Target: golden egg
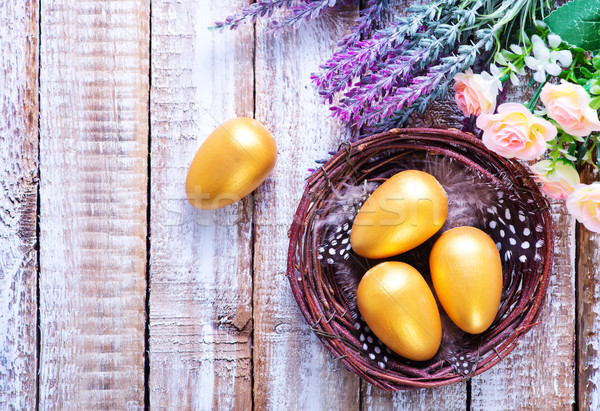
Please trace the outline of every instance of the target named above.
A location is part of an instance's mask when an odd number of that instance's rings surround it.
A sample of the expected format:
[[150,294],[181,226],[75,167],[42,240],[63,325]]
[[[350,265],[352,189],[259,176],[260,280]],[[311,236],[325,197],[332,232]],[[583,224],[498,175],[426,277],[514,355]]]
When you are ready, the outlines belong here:
[[393,351],[406,358],[418,361],[424,361],[432,358],[436,353],[440,345],[442,332],[439,312],[433,295],[427,283],[416,269],[409,265],[401,262],[384,262],[370,269],[361,280],[357,290],[357,302],[359,310],[366,323],[380,340]]
[[477,334],[486,330],[493,323],[499,308],[502,291],[503,278],[500,254],[493,240],[485,233],[477,228],[464,226],[449,230],[440,236],[434,245],[430,255],[430,270],[435,291],[442,306],[452,321],[461,329],[472,334]]
[[267,129],[259,122],[250,118],[235,118],[227,121],[222,124],[208,136],[197,152],[190,166],[186,181],[186,192],[188,200],[193,206],[203,209],[214,209],[223,207],[235,202],[249,194],[263,182],[272,170],[275,164],[277,155],[277,149],[275,141]]
[[448,211],[447,195],[438,181],[430,174],[415,170],[406,170],[391,177],[375,190],[362,207],[356,217],[351,230],[351,246],[356,253],[366,258],[387,258],[411,250],[424,242],[436,233],[444,224]]

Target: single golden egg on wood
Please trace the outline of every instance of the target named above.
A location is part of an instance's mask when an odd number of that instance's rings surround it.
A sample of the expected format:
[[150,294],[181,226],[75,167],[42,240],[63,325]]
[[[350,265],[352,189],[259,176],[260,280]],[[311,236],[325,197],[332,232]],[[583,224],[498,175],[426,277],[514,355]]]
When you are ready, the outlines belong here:
[[357,291],[357,302],[359,310],[366,323],[380,340],[393,351],[408,359],[419,361],[424,361],[432,358],[436,353],[440,345],[442,332],[440,316],[435,299],[427,283],[416,269],[406,263],[398,262],[384,262],[370,269],[360,281]]
[[495,318],[499,308],[501,297],[503,280],[501,258],[497,247],[492,239],[485,233],[477,228],[465,226],[451,229],[444,233],[435,243],[430,255],[430,266],[431,276],[436,294],[442,306],[452,321],[464,331],[473,334],[478,334],[489,328]]
[[275,164],[277,155],[277,149],[275,141],[269,131],[259,122],[253,119],[240,117],[228,120],[222,124],[208,136],[197,152],[190,166],[186,181],[186,192],[188,200],[193,206],[203,209],[214,209],[224,207],[237,201],[249,194],[263,182],[272,170]]
[[416,170],[407,170],[394,175],[376,189],[361,208],[354,221],[351,232],[351,246],[356,253],[364,257],[377,259],[390,257],[411,250],[424,242],[436,233],[444,224],[448,211],[448,202],[446,193],[438,181],[430,174]]

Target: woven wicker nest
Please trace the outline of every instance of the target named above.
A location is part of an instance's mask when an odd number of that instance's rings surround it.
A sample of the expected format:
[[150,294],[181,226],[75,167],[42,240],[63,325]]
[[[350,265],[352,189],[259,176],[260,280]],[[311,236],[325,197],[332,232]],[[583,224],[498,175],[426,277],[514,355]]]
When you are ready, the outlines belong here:
[[[434,129],[397,129],[342,145],[337,153],[309,178],[291,227],[287,274],[299,307],[310,327],[336,359],[365,380],[387,390],[398,390],[419,387],[434,387],[455,383],[486,371],[503,359],[515,348],[519,340],[537,323],[548,286],[553,256],[553,233],[548,205],[524,166],[488,151],[477,138],[458,131]],[[459,165],[488,183],[499,196],[494,207],[486,208],[490,214],[482,218],[480,227],[488,233],[501,249],[504,276],[503,295],[498,315],[490,328],[480,335],[463,335],[454,342],[442,344],[439,355],[426,362],[409,361],[390,351],[369,330],[353,302],[353,286],[341,283],[338,264],[328,264],[321,254],[322,247],[340,228],[336,225],[322,224],[337,208],[330,206],[346,187],[359,186],[366,181],[376,185],[405,168],[417,168],[414,158],[426,158],[445,159]],[[374,262],[363,260],[360,264],[361,276]],[[528,234],[526,242],[511,233]],[[444,334],[449,326],[443,320]],[[501,223],[506,230],[498,229]]]

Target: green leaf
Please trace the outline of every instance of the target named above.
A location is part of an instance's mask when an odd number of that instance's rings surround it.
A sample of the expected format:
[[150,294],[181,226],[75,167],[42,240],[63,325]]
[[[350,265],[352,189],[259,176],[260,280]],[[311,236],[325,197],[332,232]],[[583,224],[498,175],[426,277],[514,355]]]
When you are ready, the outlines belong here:
[[596,110],[600,109],[600,97],[596,97],[590,101],[590,107],[595,110]]
[[586,79],[589,79],[593,77],[593,73],[588,70],[587,68],[583,67],[581,67],[580,70],[583,75]]
[[[574,144],[570,144],[568,149],[567,151],[569,155],[574,156],[575,156],[576,150],[577,150],[577,146]],[[572,140],[571,143],[573,142]]]
[[502,53],[498,53],[495,57],[495,60],[498,65],[505,66],[508,64]]
[[552,32],[559,35],[563,40],[572,45],[591,51],[600,49],[600,0],[572,0],[557,9],[543,20],[549,27]]
[[581,162],[581,161],[584,157],[587,151],[587,147],[590,140],[591,134],[587,136],[583,143],[579,148],[577,156],[577,163]]
[[516,58],[520,56],[505,49],[501,51],[501,53],[506,60],[512,61],[516,59]]

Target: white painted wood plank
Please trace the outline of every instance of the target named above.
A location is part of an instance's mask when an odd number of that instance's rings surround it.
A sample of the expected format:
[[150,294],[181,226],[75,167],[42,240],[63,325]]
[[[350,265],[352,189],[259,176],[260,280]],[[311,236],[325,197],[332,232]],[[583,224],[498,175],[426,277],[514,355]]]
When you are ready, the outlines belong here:
[[600,272],[599,268],[600,256],[600,234],[592,233],[582,228],[579,238],[581,242],[579,268],[578,293],[579,291],[578,320],[577,328],[579,353],[578,364],[578,388],[579,410],[595,410],[600,409]]
[[20,2],[0,1],[0,85],[0,109],[3,117],[0,123],[0,378],[0,409],[34,409],[36,402],[37,368],[37,269],[36,232],[38,157],[38,21],[38,2],[31,0],[25,0]]
[[[364,383],[362,391],[364,411],[374,411],[387,409],[402,410],[439,410],[456,411],[465,410],[467,406],[467,381],[451,385],[435,388],[402,391],[390,393]],[[422,117],[415,115],[409,119],[408,127],[423,127],[462,128],[462,114],[458,112],[448,96],[444,101],[433,103]]]
[[314,166],[314,160],[327,157],[327,151],[334,149],[350,135],[342,124],[329,118],[328,107],[321,104],[317,92],[310,82],[310,74],[331,55],[335,44],[349,27],[356,16],[356,10],[348,8],[339,10],[330,18],[319,19],[305,24],[297,31],[287,31],[277,38],[269,33],[264,21],[257,23],[256,80],[256,117],[272,131],[277,141],[279,156],[274,172],[256,192],[255,216],[254,309],[255,331],[253,356],[254,360],[254,404],[256,409],[265,410],[298,409],[302,410],[357,409],[359,404],[359,379],[334,359],[310,330],[296,305],[285,273],[289,241],[287,231],[304,188],[304,179],[308,176],[307,168]]
[[432,388],[402,391],[391,393],[382,390],[369,384],[363,383],[363,410],[368,411],[391,410],[408,410],[415,411],[419,410],[426,411],[436,410],[453,411],[463,411],[467,408],[466,395],[466,382],[460,383],[438,388]]
[[[434,409],[453,410],[464,410],[467,403],[467,382],[437,388],[401,391],[393,393],[387,392],[365,383],[362,390],[364,409],[372,411],[384,409],[391,409],[430,410]],[[461,128],[462,115],[450,100],[448,95],[445,101],[434,102],[422,116],[413,115],[408,122],[408,127],[422,127]]]
[[[493,368],[472,381],[472,410],[482,410],[531,409],[537,410],[556,409],[571,409],[575,399],[575,287],[576,255],[575,222],[569,215],[563,202],[553,202],[551,206],[555,235],[555,253],[554,264],[546,299],[539,320],[541,324],[531,329],[512,353]],[[527,89],[525,85],[515,88],[506,83],[507,101],[526,102],[533,93],[534,89]],[[558,0],[557,3],[565,3],[567,0]]]
[[[436,388],[401,391],[393,393],[386,392],[363,382],[362,401],[365,410],[373,411],[385,409],[405,410],[464,410],[467,406],[467,382],[463,382],[453,385]],[[453,96],[449,93],[443,101],[434,101],[422,116],[414,115],[408,120],[407,127],[462,128],[463,115],[452,101]],[[403,15],[405,11],[411,4],[422,4],[427,2],[406,0],[399,2],[398,9]]]
[[97,1],[74,2],[46,0],[41,3],[41,27],[40,166],[41,236],[40,313],[41,317],[40,388],[40,409],[144,409],[144,362],[147,166],[149,67],[149,0]]
[[152,99],[151,103],[152,137],[150,341],[150,405],[156,409],[252,409],[251,377],[252,297],[252,197],[216,211],[201,211],[193,208],[185,198],[184,186],[187,170],[197,150],[203,141],[219,123],[236,116],[253,117],[253,25],[242,26],[236,31],[208,32],[209,25],[249,4],[249,0],[229,0],[216,2],[209,0],[161,0],[153,2],[152,25]]
[[[463,382],[443,387],[402,391],[391,393],[382,390],[363,382],[362,395],[362,401],[365,411],[375,411],[384,409],[407,410],[421,410],[425,411],[438,409],[443,410],[464,410],[467,405],[467,383]],[[462,128],[461,122],[463,118],[461,113],[457,111],[449,96],[445,100],[432,103],[423,116],[414,115],[409,119],[407,127],[421,127]]]
[[563,202],[553,202],[552,207],[553,220],[556,233],[554,265],[546,300],[540,318],[541,324],[535,327],[521,340],[520,345],[507,357],[490,370],[472,380],[472,410],[530,409],[534,410],[571,409],[574,403],[575,379],[574,371],[575,357],[575,258],[576,252],[574,220],[568,215]]
[[[583,410],[595,410],[600,409],[600,234],[591,232],[580,225],[578,239],[578,279],[577,283],[578,299],[577,327],[578,345],[578,367],[576,371],[578,375],[578,409]],[[598,180],[598,173],[586,173],[584,179],[588,184]]]

